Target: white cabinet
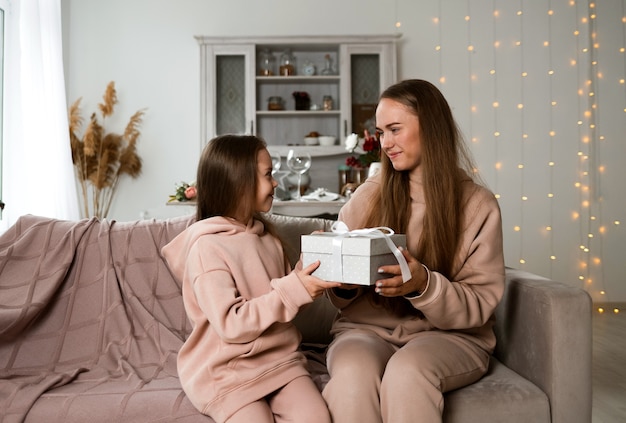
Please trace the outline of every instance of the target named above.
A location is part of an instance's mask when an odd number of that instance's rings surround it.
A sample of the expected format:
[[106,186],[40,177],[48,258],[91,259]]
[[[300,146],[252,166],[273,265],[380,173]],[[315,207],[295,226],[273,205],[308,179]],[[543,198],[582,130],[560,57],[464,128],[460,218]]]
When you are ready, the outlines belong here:
[[[285,157],[290,148],[305,149],[316,159],[310,172],[312,187],[326,187],[331,190],[337,190],[337,169],[344,161],[348,154],[342,144],[346,136],[353,131],[362,136],[364,128],[373,129],[375,105],[381,92],[396,81],[396,42],[399,35],[363,36],[252,37],[196,37],[200,47],[201,149],[214,136],[227,133],[254,134],[265,139],[270,150]],[[311,132],[337,137],[336,146],[304,146],[304,137]],[[281,57],[288,49],[296,72],[287,76],[280,74]],[[311,107],[296,110],[295,92],[307,92]],[[270,75],[264,70],[263,56],[269,54],[272,67]],[[332,109],[324,110],[324,97],[332,98]],[[282,98],[282,111],[275,107],[275,98]],[[330,63],[331,73],[327,72]]]
[[[201,54],[201,147],[214,136],[225,133],[253,133],[261,136],[272,146],[302,145],[304,136],[311,132],[336,136],[339,144],[351,131],[362,133],[363,125],[371,116],[380,92],[396,80],[396,36],[346,36],[227,38],[197,36]],[[285,76],[280,74],[281,57],[286,50],[290,52],[295,69],[294,75]],[[297,92],[307,92],[312,107],[307,110],[296,110],[294,95]],[[271,75],[262,68],[262,55],[270,53]],[[282,98],[283,111],[269,105],[270,99]],[[332,99],[332,110],[324,110],[323,100],[326,95]],[[330,63],[331,73],[327,72]]]

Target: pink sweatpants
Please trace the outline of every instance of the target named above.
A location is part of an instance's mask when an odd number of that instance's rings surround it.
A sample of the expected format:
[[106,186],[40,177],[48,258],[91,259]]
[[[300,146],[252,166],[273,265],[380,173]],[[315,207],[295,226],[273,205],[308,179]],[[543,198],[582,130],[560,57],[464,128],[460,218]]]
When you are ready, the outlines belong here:
[[439,331],[429,331],[421,333],[400,348],[384,340],[372,332],[359,330],[352,330],[339,335],[330,346],[327,357],[327,364],[331,377],[323,392],[334,423],[366,423],[441,422],[443,409],[443,393],[475,382],[487,371],[489,359],[489,354],[470,342],[452,334]]
[[226,423],[280,423],[284,422],[299,423],[330,423],[330,416],[326,405],[317,387],[310,377],[304,376],[295,379],[268,397],[247,405],[238,411],[228,419]]

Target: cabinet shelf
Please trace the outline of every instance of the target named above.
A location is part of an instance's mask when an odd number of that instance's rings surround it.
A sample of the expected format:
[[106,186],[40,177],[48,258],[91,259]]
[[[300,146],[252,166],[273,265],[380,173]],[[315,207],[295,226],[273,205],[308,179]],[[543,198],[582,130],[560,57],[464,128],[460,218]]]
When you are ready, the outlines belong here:
[[322,111],[324,110],[285,110],[275,111],[259,110],[255,113],[259,116],[286,117],[318,116],[324,116],[329,117],[333,116],[336,117],[340,115],[340,111],[338,110]]
[[292,76],[256,76],[257,83],[282,83],[280,84],[289,83],[299,84],[302,83],[326,83],[339,82],[341,76],[337,75],[317,75],[309,76],[297,75]]
[[313,157],[325,157],[345,155],[350,154],[343,145],[327,146],[316,146],[294,145],[268,145],[268,151],[279,154],[281,157],[286,158],[289,151],[292,149],[297,152],[300,151],[306,151]]

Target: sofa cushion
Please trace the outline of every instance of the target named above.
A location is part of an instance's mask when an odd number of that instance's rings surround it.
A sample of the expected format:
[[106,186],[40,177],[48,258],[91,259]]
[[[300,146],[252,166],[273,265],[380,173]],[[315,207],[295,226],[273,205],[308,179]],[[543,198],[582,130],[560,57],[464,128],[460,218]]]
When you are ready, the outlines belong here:
[[525,423],[551,421],[549,399],[542,390],[492,357],[488,373],[481,379],[475,383],[465,387],[445,394],[444,419],[445,423],[477,423],[488,422]]

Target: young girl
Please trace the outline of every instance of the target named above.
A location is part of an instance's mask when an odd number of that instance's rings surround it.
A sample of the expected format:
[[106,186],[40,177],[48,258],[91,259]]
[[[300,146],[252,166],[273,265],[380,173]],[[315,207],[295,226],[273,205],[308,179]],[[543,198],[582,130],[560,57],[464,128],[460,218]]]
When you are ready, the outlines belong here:
[[272,176],[272,160],[263,141],[253,136],[224,135],[213,139],[202,153],[197,172],[197,221],[163,248],[163,254],[174,275],[182,281],[183,302],[194,329],[178,354],[178,372],[184,391],[197,409],[218,422],[331,422],[326,405],[305,367],[305,358],[299,350],[300,334],[291,322],[302,305],[310,303],[327,288],[338,287],[337,283],[325,282],[311,275],[320,263],[290,272],[283,248],[273,228],[260,213],[270,211],[276,182]]

